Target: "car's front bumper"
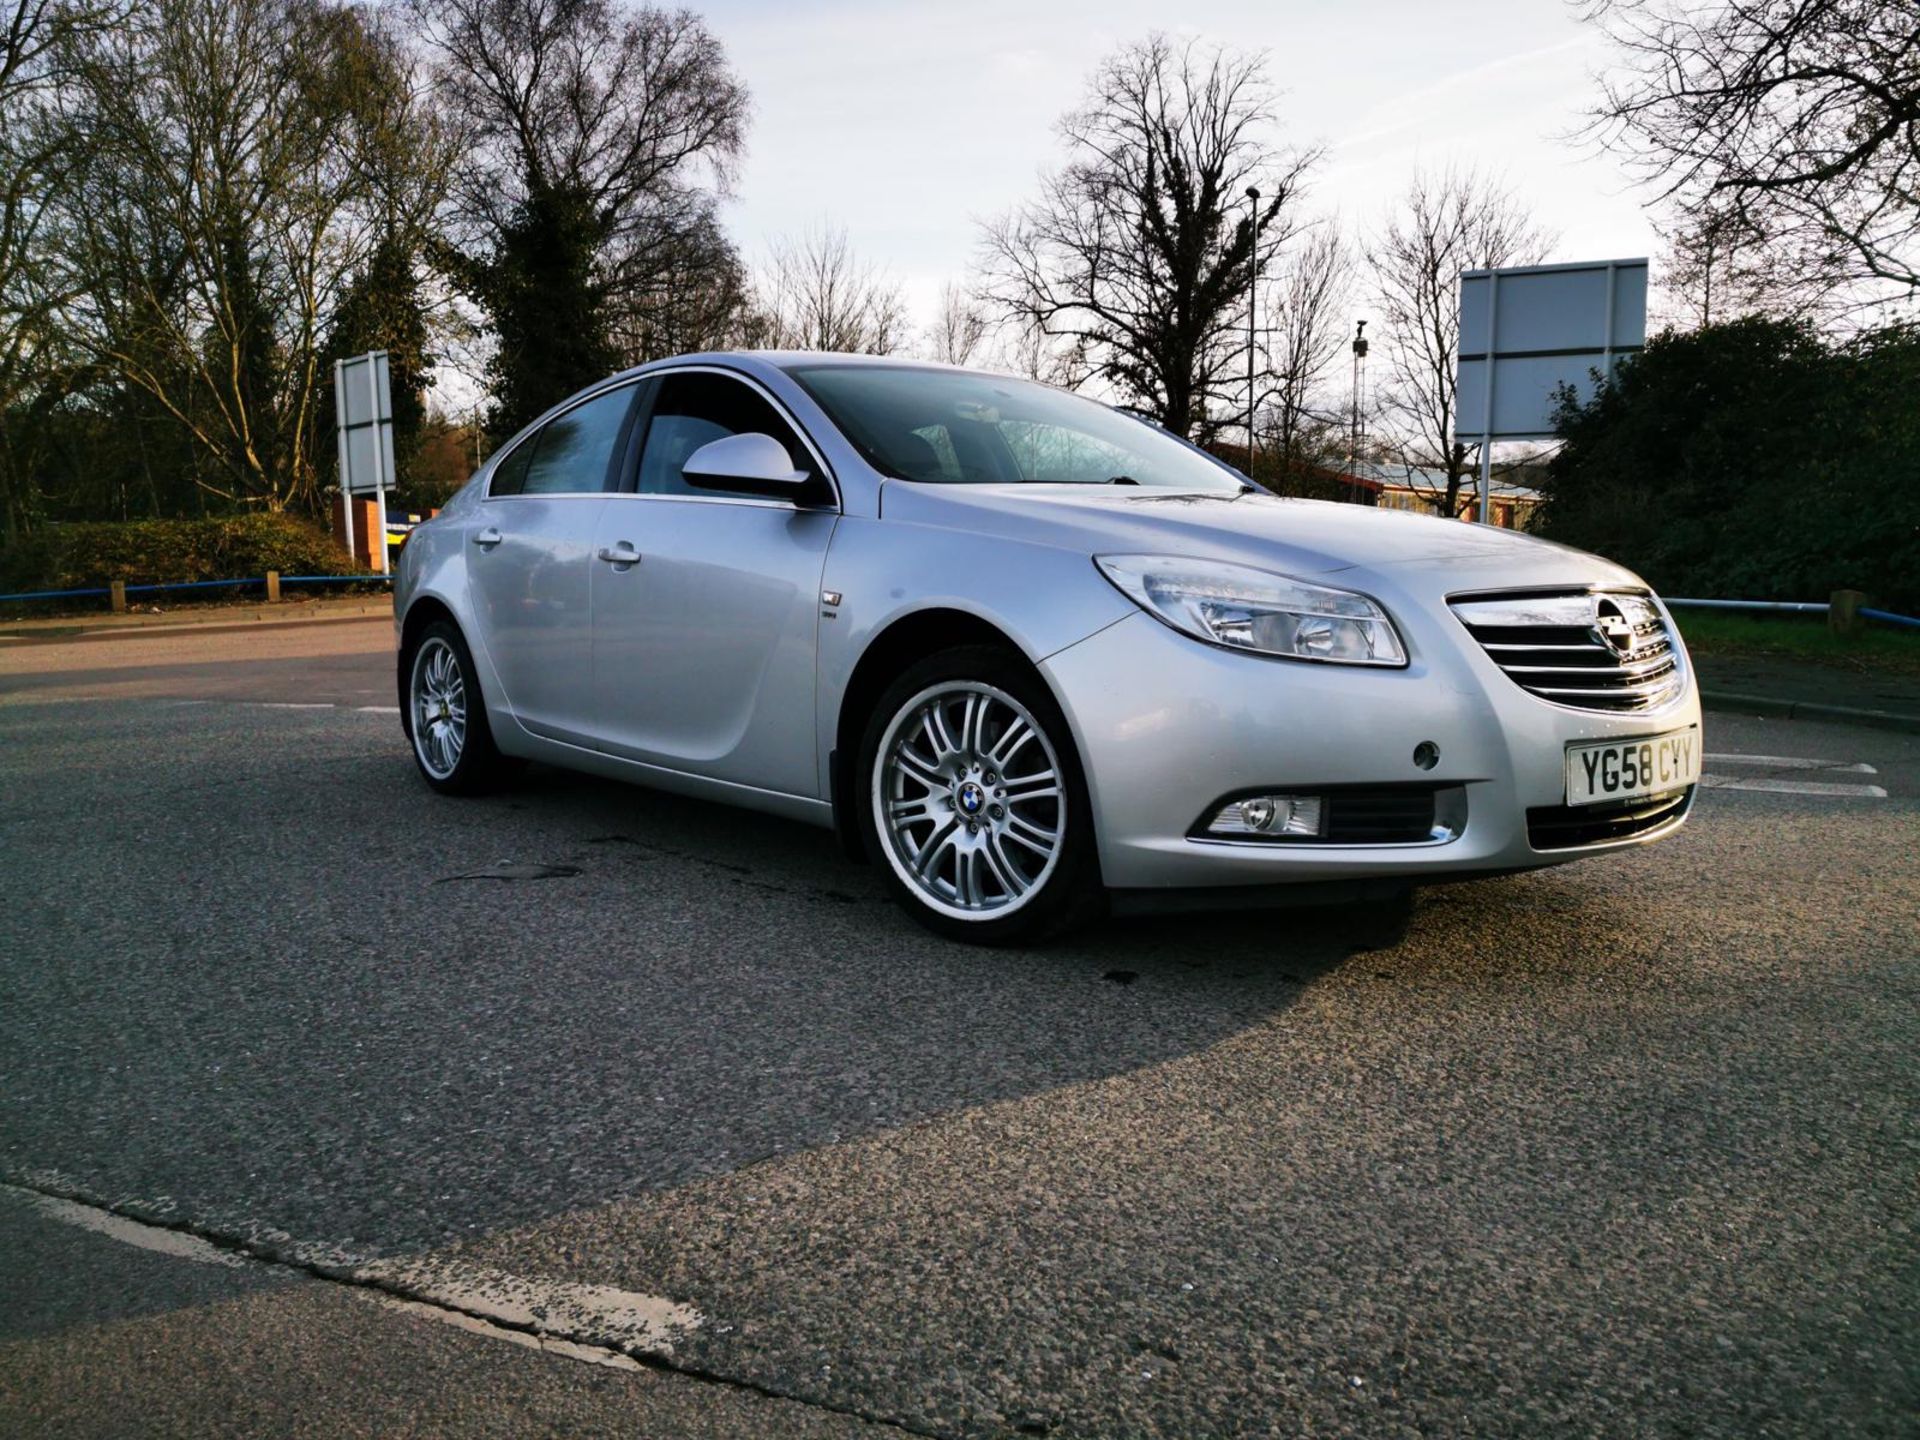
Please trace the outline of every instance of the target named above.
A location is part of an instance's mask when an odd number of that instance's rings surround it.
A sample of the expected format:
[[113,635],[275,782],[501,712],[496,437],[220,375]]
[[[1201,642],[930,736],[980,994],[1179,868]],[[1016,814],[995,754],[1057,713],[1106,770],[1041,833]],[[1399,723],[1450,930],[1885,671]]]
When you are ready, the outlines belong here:
[[[1105,883],[1117,889],[1256,886],[1370,878],[1416,880],[1541,867],[1646,842],[1676,829],[1688,807],[1645,834],[1570,848],[1537,849],[1529,842],[1527,810],[1565,803],[1565,748],[1569,742],[1662,733],[1700,724],[1700,709],[1690,670],[1680,694],[1658,710],[1630,715],[1581,711],[1546,703],[1516,686],[1447,615],[1424,610],[1411,623],[1397,615],[1413,659],[1404,670],[1323,665],[1253,657],[1200,643],[1143,614],[1131,616],[1048,658],[1042,667],[1067,713],[1091,791]],[[1222,797],[1258,790],[1311,792],[1328,786],[1443,785],[1464,799],[1464,824],[1437,839],[1384,846],[1193,839],[1195,822]],[[1425,741],[1438,747],[1440,759],[1430,770],[1415,765],[1414,752]]]

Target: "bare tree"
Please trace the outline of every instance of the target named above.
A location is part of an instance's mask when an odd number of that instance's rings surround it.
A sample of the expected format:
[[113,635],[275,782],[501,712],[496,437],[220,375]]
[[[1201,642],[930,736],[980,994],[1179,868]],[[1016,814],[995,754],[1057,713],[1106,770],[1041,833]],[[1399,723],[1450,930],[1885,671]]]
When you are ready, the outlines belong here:
[[50,95],[57,82],[56,59],[68,10],[56,0],[10,0],[0,11],[0,412],[13,401],[30,366],[30,353],[44,337],[43,319],[48,299],[36,262],[38,234],[46,211],[46,193],[59,172],[60,138],[43,123]]
[[926,342],[930,358],[948,364],[965,366],[980,357],[985,347],[990,326],[985,312],[972,294],[962,286],[949,281],[941,289],[936,315],[927,333]]
[[[1458,288],[1461,271],[1536,262],[1549,246],[1549,238],[1526,218],[1515,198],[1499,182],[1469,169],[1417,173],[1386,225],[1367,247],[1384,333],[1387,382],[1381,391],[1382,406],[1393,423],[1391,437],[1417,490],[1446,516],[1463,513],[1462,479],[1472,471],[1476,448],[1456,439],[1456,369],[1459,333]],[[1431,486],[1420,483],[1417,469],[1437,471],[1441,479]]]
[[683,237],[685,244],[663,247],[651,263],[650,272],[611,312],[611,335],[620,359],[634,364],[668,356],[759,343],[762,338],[750,321],[752,294],[746,270],[729,240],[719,230],[718,217],[703,210],[698,223],[711,229],[709,234]]
[[794,239],[777,240],[771,248],[771,261],[760,287],[760,302],[767,325],[766,343],[771,347],[850,353],[889,354],[901,349],[907,340],[907,315],[899,284],[854,254],[844,229],[819,228]]
[[509,431],[594,377],[687,334],[714,332],[714,298],[741,295],[738,258],[718,222],[717,199],[730,184],[744,139],[749,101],[719,42],[695,13],[599,0],[411,0],[417,27],[437,58],[440,97],[465,138],[443,260],[490,317],[497,342],[490,369],[498,430]]
[[1346,340],[1354,277],[1353,253],[1336,220],[1326,219],[1310,227],[1278,257],[1279,280],[1267,289],[1263,309],[1268,318],[1265,373],[1271,379],[1260,408],[1283,471],[1290,471],[1309,459],[1310,439],[1338,426],[1337,406],[1327,390],[1347,349]]
[[74,278],[49,252],[48,238],[55,198],[70,176],[77,153],[76,139],[56,123],[57,95],[67,78],[65,60],[75,41],[117,21],[119,3],[84,3],[80,0],[0,0],[0,537],[10,538],[32,519],[33,497],[28,492],[24,415],[17,406],[40,411],[57,399],[58,375],[74,357],[54,317]]
[[[68,53],[63,121],[78,158],[56,214],[57,249],[68,271],[61,321],[99,363],[142,392],[190,439],[198,460],[194,481],[221,502],[274,508],[317,501],[314,461],[323,342],[341,296],[382,235],[394,206],[424,213],[432,198],[403,193],[413,184],[432,190],[435,148],[417,111],[373,95],[398,72],[379,58],[386,41],[355,14],[291,0],[160,0],[130,11],[119,24],[76,37]],[[374,136],[386,124],[423,125],[401,137]],[[402,156],[414,156],[423,168],[394,171]]]
[[1688,330],[1750,314],[1813,315],[1823,309],[1824,292],[1810,292],[1781,269],[1775,249],[1733,212],[1682,217],[1679,224],[1663,234],[1665,248],[1652,307],[1659,321]]
[[717,41],[693,12],[621,6],[610,0],[415,0],[413,13],[441,63],[442,97],[464,126],[467,148],[456,179],[456,197],[466,216],[494,234],[510,225],[518,207],[537,191],[578,190],[612,237],[645,243],[658,202],[702,181],[728,183],[742,147],[748,102]]
[[1740,234],[1760,237],[1799,289],[1840,303],[1920,291],[1920,0],[1727,0],[1707,8],[1677,0],[1593,0],[1588,12],[1614,39],[1624,63],[1606,84],[1589,133],[1625,155],[1643,180],[1688,212],[1695,228],[1733,226]]
[[[988,226],[984,236],[986,297],[1001,319],[1080,348],[1091,376],[1105,381],[1178,434],[1208,436],[1226,420],[1229,398],[1245,371],[1245,314],[1253,265],[1265,266],[1294,229],[1293,215],[1317,152],[1277,149],[1262,138],[1273,119],[1263,60],[1155,36],[1119,50],[1096,71],[1086,102],[1060,122],[1068,162],[1044,178],[1040,198]],[[1260,191],[1257,214],[1244,192]]]
[[1076,389],[1090,378],[1092,367],[1088,360],[1086,342],[1077,338],[1063,338],[1051,335],[1036,323],[1004,320],[997,325],[989,324],[989,342],[984,361],[985,366],[1060,388]]

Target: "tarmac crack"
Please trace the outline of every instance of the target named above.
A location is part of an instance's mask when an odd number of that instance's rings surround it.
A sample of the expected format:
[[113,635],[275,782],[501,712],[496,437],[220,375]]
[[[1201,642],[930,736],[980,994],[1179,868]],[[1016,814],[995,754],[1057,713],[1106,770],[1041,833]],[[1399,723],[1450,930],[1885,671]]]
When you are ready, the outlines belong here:
[[688,1363],[673,1356],[673,1340],[704,1323],[698,1312],[674,1302],[604,1287],[540,1281],[425,1258],[361,1259],[272,1230],[256,1235],[238,1234],[171,1217],[159,1218],[131,1204],[109,1202],[43,1174],[0,1179],[0,1192],[54,1219],[138,1248],[190,1262],[273,1271],[348,1290],[389,1309],[576,1362],[629,1371],[659,1372],[842,1416],[923,1440],[953,1440],[947,1432],[923,1428],[890,1416]]

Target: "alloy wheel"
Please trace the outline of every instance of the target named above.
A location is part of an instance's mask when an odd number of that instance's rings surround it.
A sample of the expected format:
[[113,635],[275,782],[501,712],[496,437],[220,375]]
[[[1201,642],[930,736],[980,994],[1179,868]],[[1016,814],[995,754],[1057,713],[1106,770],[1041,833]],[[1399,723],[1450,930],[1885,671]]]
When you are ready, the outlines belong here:
[[421,764],[436,780],[448,780],[458,766],[467,742],[467,705],[465,679],[459,658],[448,641],[435,635],[422,644],[413,663],[411,693],[413,740]]
[[891,865],[922,901],[944,915],[980,921],[1012,913],[1038,894],[1058,865],[1068,812],[1060,764],[1051,740],[1030,711],[1007,692],[979,681],[954,680],[926,689],[905,702],[889,724],[878,751],[872,781],[874,817]]

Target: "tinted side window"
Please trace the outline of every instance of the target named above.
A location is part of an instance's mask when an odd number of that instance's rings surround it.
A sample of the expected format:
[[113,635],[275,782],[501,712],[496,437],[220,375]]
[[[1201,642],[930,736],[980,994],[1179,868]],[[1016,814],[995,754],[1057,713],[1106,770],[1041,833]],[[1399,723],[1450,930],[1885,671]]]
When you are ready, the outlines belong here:
[[532,455],[536,437],[531,437],[525,442],[518,446],[497,464],[489,484],[489,494],[494,496],[515,495],[521,493],[525,480],[528,463]]
[[518,446],[496,473],[490,489],[492,495],[598,492],[610,488],[613,460],[636,390],[630,385],[606,392],[560,415]]
[[818,481],[819,469],[793,430],[768,401],[744,383],[710,372],[688,372],[664,376],[654,402],[640,466],[638,489],[643,494],[686,495],[723,495],[729,492],[691,487],[681,473],[686,460],[706,443],[740,433],[760,433],[772,436],[785,447],[795,467]]

